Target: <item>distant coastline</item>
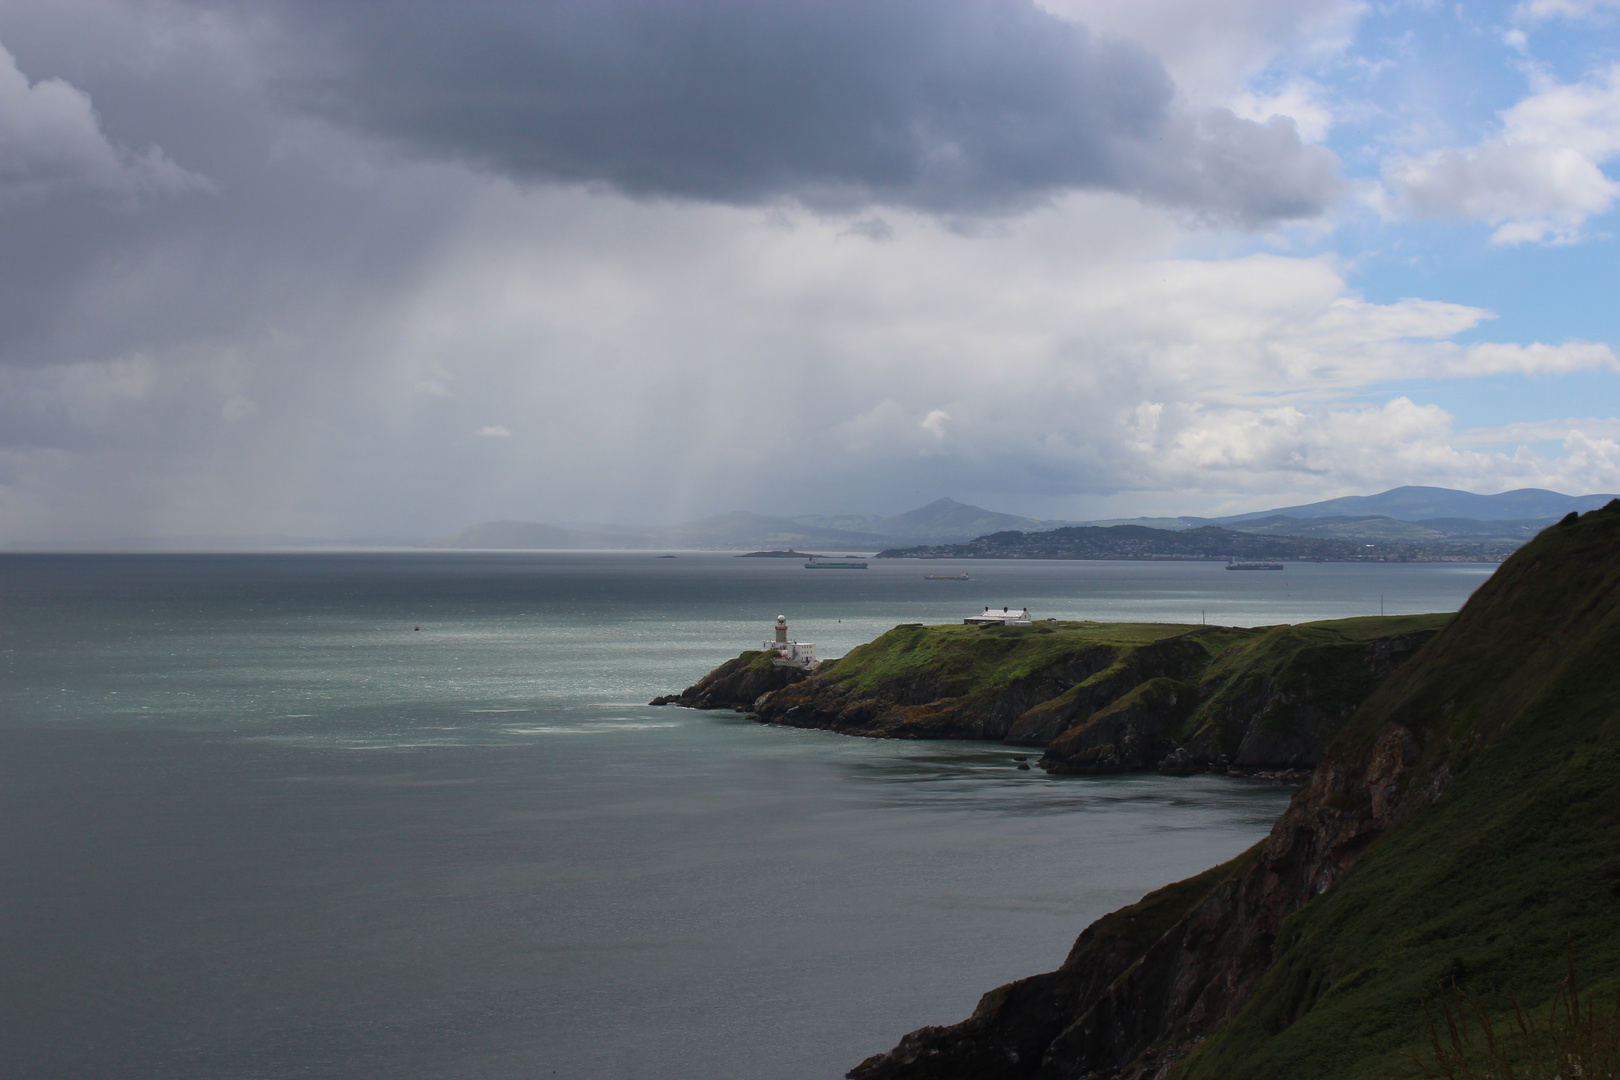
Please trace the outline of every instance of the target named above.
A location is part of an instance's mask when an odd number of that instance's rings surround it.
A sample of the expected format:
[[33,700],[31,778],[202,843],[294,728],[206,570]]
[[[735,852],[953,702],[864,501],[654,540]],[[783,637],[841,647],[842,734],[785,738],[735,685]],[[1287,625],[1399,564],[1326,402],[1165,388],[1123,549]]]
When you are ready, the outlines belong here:
[[1473,542],[1447,541],[1363,541],[1322,537],[1262,535],[1214,526],[1175,530],[1133,525],[1065,527],[1041,532],[1006,531],[977,538],[966,543],[889,548],[879,552],[876,558],[954,559],[1161,560],[1287,562],[1500,562],[1520,546],[1517,542],[1501,540]]

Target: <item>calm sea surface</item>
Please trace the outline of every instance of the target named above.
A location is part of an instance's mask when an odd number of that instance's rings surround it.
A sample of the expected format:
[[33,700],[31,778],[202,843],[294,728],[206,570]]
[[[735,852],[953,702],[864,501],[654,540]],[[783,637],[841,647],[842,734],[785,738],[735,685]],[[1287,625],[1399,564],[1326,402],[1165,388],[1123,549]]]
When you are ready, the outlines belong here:
[[873,562],[870,570],[805,572],[798,562],[709,554],[437,554],[0,557],[0,1074],[29,1078],[546,1077],[687,1080],[833,1078],[917,1025],[958,1021],[995,984],[1056,966],[1088,920],[1237,853],[1263,835],[1288,793],[1263,783],[1201,777],[1052,777],[1014,770],[1009,749],[987,744],[892,743],[757,726],[734,715],[644,706],[764,638],[776,614],[833,657],[901,622],[953,622],[988,605],[1029,605],[1038,617],[1260,624],[1375,614],[1456,609],[1492,568],[1472,565],[1290,565],[1285,572],[1235,574],[1205,563],[966,563],[972,582],[925,581],[955,563]]

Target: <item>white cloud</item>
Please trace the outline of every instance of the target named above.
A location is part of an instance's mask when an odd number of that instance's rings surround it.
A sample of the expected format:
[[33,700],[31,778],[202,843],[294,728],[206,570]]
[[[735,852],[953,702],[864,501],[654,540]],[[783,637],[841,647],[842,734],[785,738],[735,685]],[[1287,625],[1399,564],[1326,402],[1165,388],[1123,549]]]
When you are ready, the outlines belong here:
[[[1563,456],[1547,456],[1521,446],[1509,452],[1466,449],[1475,441],[1452,430],[1452,417],[1440,408],[1401,397],[1380,406],[1357,408],[1234,410],[1208,411],[1192,407],[1173,414],[1174,423],[1160,433],[1155,449],[1169,482],[1186,484],[1223,472],[1237,474],[1236,484],[1258,493],[1309,487],[1313,480],[1336,490],[1369,491],[1407,484],[1428,484],[1488,492],[1528,486],[1575,492],[1620,491],[1620,445],[1612,438],[1590,436],[1576,428],[1561,433]],[[1612,420],[1601,425],[1612,432]]]
[[34,410],[62,413],[72,424],[94,427],[112,422],[117,415],[138,408],[153,396],[161,375],[159,358],[147,353],[137,353],[111,360],[79,362],[48,369],[26,383],[28,387],[21,396]]
[[[1189,230],[1176,214],[1123,193],[1062,195],[1022,216],[964,224],[889,205],[838,215],[627,197],[584,187],[515,184],[454,163],[423,164],[319,121],[291,120],[225,76],[226,60],[138,59],[97,81],[94,63],[53,59],[32,42],[21,63],[29,72],[74,71],[75,86],[12,81],[9,100],[42,116],[57,102],[75,185],[98,191],[136,191],[117,133],[133,130],[220,177],[220,198],[177,201],[162,214],[127,215],[94,198],[100,218],[52,203],[80,246],[54,263],[60,233],[31,262],[55,274],[36,293],[0,295],[0,539],[111,531],[443,535],[479,519],[680,520],[740,507],[770,512],[903,509],[940,494],[1045,516],[1082,517],[1102,499],[1149,498],[1178,513],[1221,498],[1261,506],[1424,481],[1491,491],[1519,485],[1611,489],[1618,420],[1598,417],[1490,433],[1464,431],[1403,381],[1598,373],[1578,383],[1597,386],[1617,364],[1603,342],[1489,340],[1490,310],[1418,297],[1378,302],[1357,293],[1337,259],[1246,253],[1271,242]],[[1313,136],[1331,122],[1329,90],[1266,64],[1331,44],[1355,4],[1241,0],[1235,13],[1189,0],[1083,4],[1116,10],[1114,30],[1139,17],[1176,73],[1205,71],[1182,105],[1284,116]],[[1501,130],[1600,160],[1603,80],[1593,79],[1504,115]],[[205,126],[167,112],[180,99],[211,109]],[[102,126],[81,87],[119,111]],[[1536,229],[1541,212],[1500,220],[1502,229]],[[62,15],[64,42],[95,20]],[[1517,419],[1555,395],[1545,381]],[[149,9],[108,2],[130,21]],[[545,417],[513,428],[490,417]],[[1599,409],[1556,404],[1559,415]]]
[[88,94],[62,79],[53,78],[31,83],[18,68],[14,56],[0,44],[0,194],[12,197],[38,195],[61,189],[95,189],[128,196],[172,192],[207,186],[207,181],[175,164],[155,145],[138,154],[115,147],[102,131]]
[[1521,0],[1514,12],[1515,19],[1540,20],[1551,18],[1564,18],[1574,20],[1585,19],[1620,10],[1620,0]]
[[[76,368],[78,382],[36,378],[41,436],[79,456],[15,458],[18,475],[45,468],[63,490],[123,492],[162,532],[208,531],[197,492],[210,491],[215,518],[276,532],[440,534],[479,519],[682,520],[739,507],[779,513],[841,508],[902,509],[926,491],[1008,508],[1069,499],[1047,516],[1082,516],[1074,502],[1129,491],[1177,492],[1165,508],[1195,512],[1199,500],[1301,498],[1422,481],[1497,490],[1506,478],[1552,486],[1564,451],[1535,466],[1464,444],[1438,409],[1410,400],[1370,410],[1345,400],[1402,379],[1615,370],[1608,346],[1582,343],[1457,342],[1492,318],[1481,308],[1414,298],[1379,304],[1354,293],[1334,259],[1264,255],[1201,259],[1176,257],[1170,219],[1122,196],[1078,196],[1026,218],[964,233],[917,212],[891,211],[895,240],[852,243],[837,219],[709,206],[672,207],[580,191],[525,191],[483,180],[462,207],[459,229],[389,301],[350,321],[323,322],[344,304],[275,307],[279,338],[241,330],[225,377],[221,350],[155,351],[140,365]],[[490,440],[519,438],[490,416],[546,415],[546,424],[520,430],[525,454],[489,456]],[[218,437],[220,402],[235,395],[256,403],[255,418]],[[106,477],[149,469],[158,443],[176,460],[125,489]],[[15,440],[31,420],[4,410],[24,395],[0,393],[0,429]],[[784,452],[807,468],[785,488],[775,464]],[[1603,455],[1581,443],[1585,475],[1601,475]],[[392,474],[412,476],[410,500],[393,497]],[[185,401],[207,394],[208,414],[192,423]],[[102,444],[132,447],[122,458],[90,452]]]
[[1562,443],[1574,432],[1606,439],[1620,439],[1620,418],[1583,417],[1517,422],[1494,427],[1476,428],[1458,432],[1453,440],[1456,445],[1467,447],[1511,446],[1541,443]]
[[1555,375],[1584,371],[1620,371],[1620,362],[1607,344],[1576,341],[1555,345],[1537,343],[1527,346],[1509,343],[1480,343],[1450,351],[1434,369],[1434,374],[1441,376],[1464,377],[1501,374]]
[[1569,242],[1580,238],[1582,225],[1593,216],[1606,212],[1620,195],[1620,185],[1605,174],[1601,166],[1620,155],[1620,63],[1575,84],[1542,83],[1536,92],[1503,113],[1496,134],[1471,147],[1440,149],[1423,156],[1390,162],[1385,178],[1418,216],[1452,216],[1482,221],[1496,227],[1493,243]]
[[1322,88],[1307,79],[1295,79],[1274,93],[1264,94],[1251,90],[1245,90],[1236,95],[1232,108],[1239,117],[1261,123],[1279,115],[1291,118],[1296,125],[1301,137],[1308,142],[1321,142],[1330,132],[1335,119],[1331,110],[1321,101]]
[[1554,483],[1560,484],[1564,490],[1604,492],[1620,492],[1620,442],[1613,438],[1592,437],[1579,430],[1573,430],[1564,441],[1565,458],[1557,463]]
[[[1217,4],[1197,0],[1040,0],[1041,6],[1104,33],[1122,36],[1142,43],[1164,62],[1182,93],[1198,105],[1227,105],[1246,89],[1248,80],[1279,61],[1309,60],[1334,54],[1347,47],[1368,6],[1360,0],[1230,0]],[[1295,115],[1304,131],[1307,122]]]

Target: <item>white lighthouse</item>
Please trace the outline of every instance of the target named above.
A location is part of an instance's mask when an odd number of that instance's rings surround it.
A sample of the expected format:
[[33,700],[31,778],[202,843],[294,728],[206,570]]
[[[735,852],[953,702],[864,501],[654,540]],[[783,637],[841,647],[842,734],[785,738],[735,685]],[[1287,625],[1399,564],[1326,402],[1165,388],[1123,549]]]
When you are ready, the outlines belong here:
[[776,619],[774,627],[774,638],[762,642],[762,651],[775,651],[778,655],[772,659],[773,665],[780,667],[797,667],[807,672],[813,671],[819,662],[816,657],[814,643],[800,643],[789,638],[787,619],[786,615],[779,615]]

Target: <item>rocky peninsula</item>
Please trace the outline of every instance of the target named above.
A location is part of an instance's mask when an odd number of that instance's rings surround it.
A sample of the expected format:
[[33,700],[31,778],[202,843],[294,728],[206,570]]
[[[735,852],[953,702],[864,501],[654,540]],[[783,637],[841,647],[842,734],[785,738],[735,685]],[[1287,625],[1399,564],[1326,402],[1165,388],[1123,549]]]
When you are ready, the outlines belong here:
[[1151,769],[1183,775],[1206,770],[1297,774],[1315,767],[1334,733],[1377,684],[1446,624],[1448,614],[1351,619],[1251,629],[1160,624],[1052,622],[1026,626],[900,626],[835,661],[824,661],[813,675],[772,665],[770,652],[744,652],[680,694],[658,698],[652,703],[737,709],[765,723],[823,729],[869,737],[993,740],[1015,747],[1045,748],[1038,764],[1051,773],[1101,773]]

